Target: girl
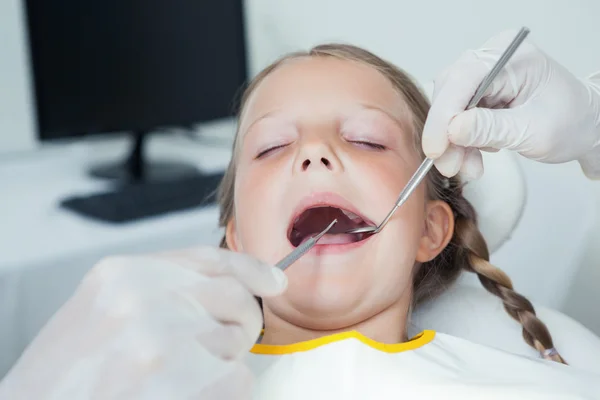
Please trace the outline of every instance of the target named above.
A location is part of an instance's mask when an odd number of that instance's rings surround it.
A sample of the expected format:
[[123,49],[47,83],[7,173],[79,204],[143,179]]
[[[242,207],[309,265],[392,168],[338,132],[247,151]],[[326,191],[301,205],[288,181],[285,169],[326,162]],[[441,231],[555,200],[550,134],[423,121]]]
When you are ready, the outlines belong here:
[[[327,398],[497,398],[514,395],[529,398],[600,398],[600,389],[587,374],[569,368],[553,345],[551,336],[527,299],[513,290],[509,276],[490,264],[486,243],[477,228],[476,213],[462,194],[459,178],[445,178],[432,169],[425,184],[401,207],[383,231],[371,237],[344,233],[349,227],[380,223],[423,158],[419,139],[429,110],[428,100],[404,72],[367,51],[348,45],[321,45],[308,52],[288,55],[265,69],[253,80],[243,97],[233,156],[220,190],[221,223],[226,233],[220,247],[249,254],[273,264],[337,217],[338,223],[310,252],[285,271],[290,282],[284,295],[263,300],[264,332],[246,360],[257,378],[256,399]],[[476,273],[484,288],[502,299],[508,314],[523,326],[523,340],[539,351],[542,360],[529,360],[428,330],[409,340],[406,333],[410,310],[424,300],[436,296],[455,281],[462,271]]]
[[[230,249],[195,248],[164,254],[108,257],[90,270],[73,295],[50,320],[0,384],[0,400],[185,399],[222,400],[260,399],[491,399],[600,399],[600,378],[568,366],[554,347],[549,333],[526,299],[514,292],[507,276],[488,263],[489,255],[470,204],[462,196],[460,182],[430,171],[427,182],[401,207],[382,232],[370,237],[343,233],[349,228],[381,221],[422,159],[420,136],[429,107],[425,98],[403,72],[369,53],[352,46],[319,46],[308,53],[292,54],[263,71],[250,86],[243,101],[234,153],[220,192],[221,221],[226,233],[221,246]],[[540,353],[541,359],[524,358],[429,330],[409,339],[406,329],[412,308],[425,299],[434,297],[454,282],[463,269],[476,274],[486,289],[503,300],[508,313],[522,325],[524,339]],[[339,221],[314,249],[284,272],[271,266],[308,237],[335,219]],[[252,295],[263,297],[264,331],[256,345],[263,319]]]

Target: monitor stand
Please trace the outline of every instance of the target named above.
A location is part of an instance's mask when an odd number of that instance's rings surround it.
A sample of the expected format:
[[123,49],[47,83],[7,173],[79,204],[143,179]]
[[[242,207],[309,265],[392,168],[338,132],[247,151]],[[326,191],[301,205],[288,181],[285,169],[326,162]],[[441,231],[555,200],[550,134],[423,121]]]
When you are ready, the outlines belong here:
[[171,181],[200,175],[200,171],[195,167],[191,165],[179,162],[172,162],[150,161],[145,156],[145,146],[149,132],[145,131],[134,131],[132,134],[133,144],[129,155],[124,161],[111,164],[98,166],[91,169],[90,173],[93,177],[114,180],[121,184],[160,182]]
[[144,156],[144,142],[148,132],[140,131],[134,133],[134,144],[131,152],[126,161],[121,163],[96,167],[89,172],[95,177],[114,180],[116,187],[103,192],[80,196],[73,196],[61,201],[62,207],[86,217],[105,222],[116,223],[132,222],[146,218],[215,204],[217,191],[224,174],[220,172],[204,174],[191,165],[174,162],[148,162]]

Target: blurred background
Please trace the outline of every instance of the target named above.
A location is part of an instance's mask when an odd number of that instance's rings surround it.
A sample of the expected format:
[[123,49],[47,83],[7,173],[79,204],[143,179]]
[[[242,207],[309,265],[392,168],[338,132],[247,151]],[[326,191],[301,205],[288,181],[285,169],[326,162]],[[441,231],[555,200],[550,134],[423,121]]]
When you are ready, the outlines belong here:
[[[408,71],[430,93],[434,76],[468,49],[477,47],[502,30],[529,26],[531,40],[581,78],[600,69],[600,53],[598,49],[600,2],[593,0],[506,0],[500,3],[486,0],[422,1],[390,0],[229,0],[191,2],[183,0],[104,1],[66,0],[0,0],[0,378],[47,320],[71,294],[82,276],[102,257],[117,253],[145,252],[202,244],[218,244],[221,236],[213,192],[229,159],[235,124],[232,115],[243,83],[280,55],[327,41],[341,41],[363,46]],[[600,183],[586,180],[576,164],[544,165],[517,159],[524,189],[517,202],[518,222],[491,259],[512,277],[517,289],[537,304],[559,310],[600,335]],[[497,187],[498,192],[516,190],[516,184]]]

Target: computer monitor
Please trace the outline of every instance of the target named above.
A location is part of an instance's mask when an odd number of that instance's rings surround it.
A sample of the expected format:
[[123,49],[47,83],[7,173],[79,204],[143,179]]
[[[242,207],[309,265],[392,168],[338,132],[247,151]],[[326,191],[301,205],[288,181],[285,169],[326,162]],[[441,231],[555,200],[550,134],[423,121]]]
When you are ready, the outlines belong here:
[[96,168],[91,172],[96,176],[130,181],[171,179],[199,172],[194,168],[179,163],[157,164],[145,159],[143,150],[147,134],[165,127],[191,127],[199,123],[231,116],[234,110],[233,102],[247,78],[243,0],[192,1],[188,0],[25,0],[39,134],[41,141],[127,131],[131,132],[133,140],[131,154],[123,163]]

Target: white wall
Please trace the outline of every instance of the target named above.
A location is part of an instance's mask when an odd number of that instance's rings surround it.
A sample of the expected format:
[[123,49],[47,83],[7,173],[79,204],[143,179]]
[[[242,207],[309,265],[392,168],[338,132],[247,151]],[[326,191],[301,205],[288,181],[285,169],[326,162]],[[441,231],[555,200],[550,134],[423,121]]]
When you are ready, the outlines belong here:
[[24,28],[24,12],[21,0],[0,0],[0,155],[7,153],[12,153],[34,148],[36,144],[35,137],[35,129],[29,68],[29,56],[26,46],[26,33]]
[[441,68],[455,59],[464,49],[479,45],[489,37],[507,28],[518,28],[526,24],[532,31],[530,38],[577,75],[584,75],[600,68],[600,53],[598,49],[600,38],[600,27],[597,22],[600,15],[600,2],[593,0],[527,0],[506,0],[501,2],[486,0],[455,0],[451,1],[429,0],[412,1],[402,0],[282,0],[247,0],[250,16],[255,21],[262,21],[251,29],[257,39],[253,49],[253,67],[255,71],[279,52],[294,49],[298,46],[309,46],[326,40],[342,40],[365,46],[379,55],[386,57],[409,71],[421,82],[429,82]]
[[[593,221],[594,228],[588,238],[587,246],[580,264],[580,269],[574,278],[568,295],[562,308],[564,312],[583,323],[590,329],[600,335],[600,294],[600,248],[600,212],[598,212]],[[596,208],[600,210],[600,182],[596,182],[595,189]]]

